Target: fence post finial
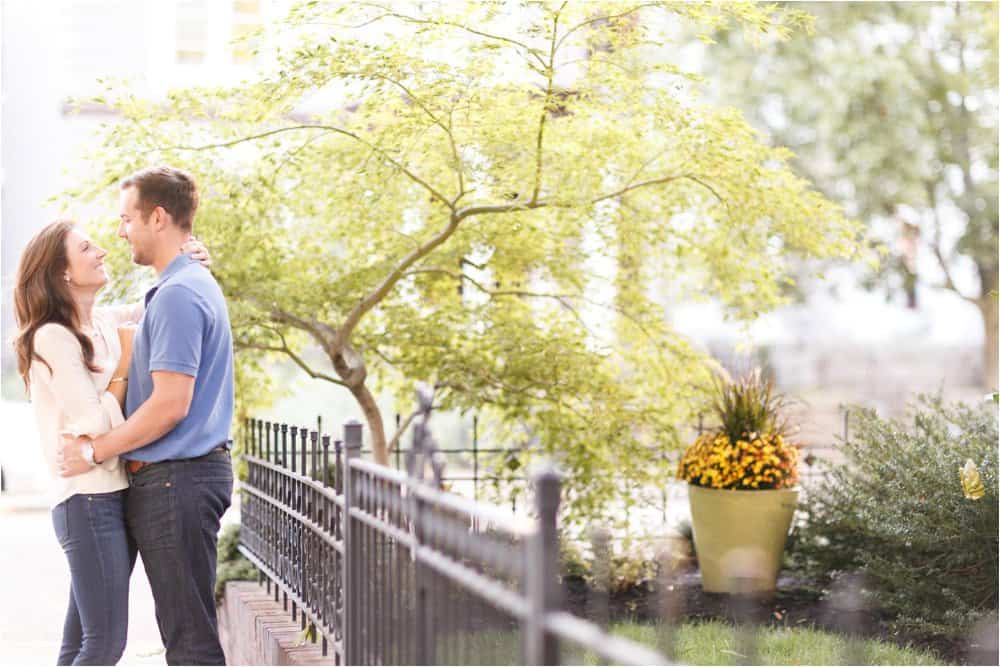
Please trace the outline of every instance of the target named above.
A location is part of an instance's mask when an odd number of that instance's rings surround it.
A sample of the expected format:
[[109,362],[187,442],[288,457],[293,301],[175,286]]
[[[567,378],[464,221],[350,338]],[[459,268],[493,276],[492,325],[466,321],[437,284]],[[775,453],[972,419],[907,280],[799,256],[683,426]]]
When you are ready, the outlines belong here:
[[362,423],[355,419],[350,419],[344,423],[344,446],[348,453],[348,458],[352,458],[351,449],[355,450],[359,453],[362,446],[363,427]]

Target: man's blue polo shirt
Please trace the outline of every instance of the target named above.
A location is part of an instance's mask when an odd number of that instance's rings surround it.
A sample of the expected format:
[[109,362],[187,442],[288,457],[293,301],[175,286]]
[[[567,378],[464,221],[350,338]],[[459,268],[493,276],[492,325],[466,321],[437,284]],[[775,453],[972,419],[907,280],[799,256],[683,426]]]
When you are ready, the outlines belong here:
[[181,254],[166,267],[157,283],[146,295],[146,307],[134,340],[126,403],[126,417],[131,416],[153,393],[152,372],[173,371],[195,377],[194,393],[188,414],[168,433],[152,443],[122,455],[125,459],[151,462],[199,457],[228,442],[234,406],[233,349],[229,317],[222,291],[209,271],[186,254]]

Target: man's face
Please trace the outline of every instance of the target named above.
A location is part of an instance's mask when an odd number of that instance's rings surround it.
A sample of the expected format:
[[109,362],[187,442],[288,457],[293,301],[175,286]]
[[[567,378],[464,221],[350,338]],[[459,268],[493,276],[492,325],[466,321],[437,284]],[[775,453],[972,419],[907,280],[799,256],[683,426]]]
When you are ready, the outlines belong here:
[[148,219],[144,219],[139,203],[139,193],[137,187],[130,187],[121,191],[119,202],[120,220],[118,230],[118,236],[128,241],[131,248],[133,262],[140,265],[150,265],[153,261],[153,251],[154,245],[153,228]]

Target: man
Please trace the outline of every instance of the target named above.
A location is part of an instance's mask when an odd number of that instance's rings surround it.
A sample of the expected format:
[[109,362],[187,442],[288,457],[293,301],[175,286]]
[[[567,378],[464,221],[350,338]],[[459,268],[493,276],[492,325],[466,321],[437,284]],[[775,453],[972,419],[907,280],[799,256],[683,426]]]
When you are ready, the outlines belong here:
[[138,546],[154,596],[157,620],[166,651],[167,664],[226,664],[217,629],[214,599],[217,541],[220,519],[230,503],[233,481],[229,450],[229,430],[233,413],[234,394],[232,341],[228,312],[221,290],[209,271],[178,250],[191,233],[198,200],[196,184],[188,173],[169,167],[154,167],[137,172],[121,183],[119,236],[129,241],[134,263],[154,267],[159,281],[145,296],[145,311],[135,336],[128,380],[125,423],[96,438],[64,436],[62,446],[64,476],[75,475],[117,454],[125,461],[131,478],[127,506],[127,525]]

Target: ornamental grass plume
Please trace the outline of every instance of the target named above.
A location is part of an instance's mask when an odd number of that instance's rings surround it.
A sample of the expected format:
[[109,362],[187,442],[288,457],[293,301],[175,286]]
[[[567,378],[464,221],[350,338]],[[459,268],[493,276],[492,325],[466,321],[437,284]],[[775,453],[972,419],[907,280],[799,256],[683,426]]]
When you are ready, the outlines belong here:
[[787,425],[781,413],[785,405],[785,398],[774,389],[773,381],[763,379],[758,369],[731,383],[721,383],[717,386],[718,394],[712,408],[719,422],[718,429],[699,435],[685,452],[678,467],[678,477],[692,484],[708,488],[754,490],[790,488],[798,483],[798,446],[786,440]]

